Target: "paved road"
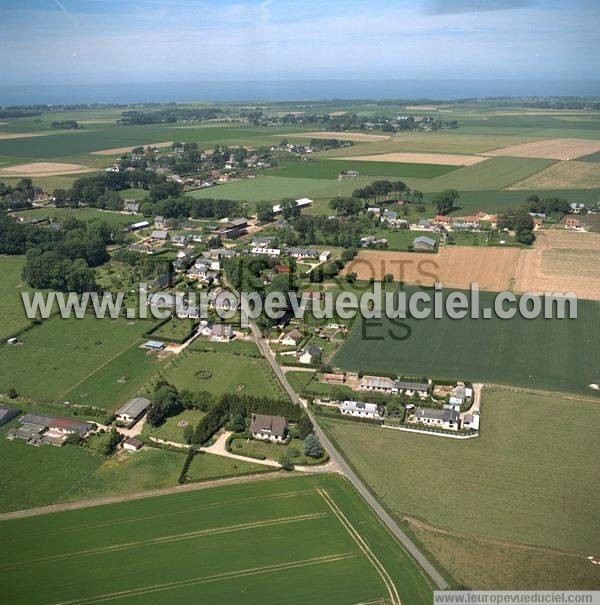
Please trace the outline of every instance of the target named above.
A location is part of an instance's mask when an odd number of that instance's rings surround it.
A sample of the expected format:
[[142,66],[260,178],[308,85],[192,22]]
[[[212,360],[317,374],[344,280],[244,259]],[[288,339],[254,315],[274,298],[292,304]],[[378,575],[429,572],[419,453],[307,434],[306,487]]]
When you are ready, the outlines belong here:
[[332,462],[331,470],[335,470],[343,474],[363,497],[377,515],[415,560],[425,571],[439,589],[447,589],[449,585],[410,538],[387,512],[335,448],[318,424],[316,418],[312,412],[294,391],[286,378],[284,373],[276,361],[268,345],[263,339],[258,326],[251,321],[251,327],[257,343],[262,353],[267,360],[282,385],[294,402],[305,409],[314,426],[315,432],[328,452]]

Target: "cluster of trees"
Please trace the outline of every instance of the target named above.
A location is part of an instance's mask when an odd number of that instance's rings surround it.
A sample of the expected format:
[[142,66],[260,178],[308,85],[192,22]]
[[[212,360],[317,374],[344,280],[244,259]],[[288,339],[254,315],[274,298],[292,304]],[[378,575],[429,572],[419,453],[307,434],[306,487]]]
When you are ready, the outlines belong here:
[[22,277],[34,288],[81,292],[95,290],[96,286],[93,267],[99,266],[109,259],[105,244],[112,242],[112,228],[104,222],[85,223],[72,218],[65,219],[58,230],[16,222],[10,219],[5,214],[0,214],[0,254],[26,254],[27,258]]
[[246,208],[244,203],[236,200],[216,199],[209,198],[203,199],[197,199],[190,196],[182,196],[173,198],[161,199],[157,201],[145,200],[140,203],[140,212],[145,216],[153,216],[160,215],[170,218],[215,218],[219,219],[234,216],[244,216],[246,213]]
[[373,226],[373,217],[368,214],[362,214],[356,217],[348,218],[344,217],[338,218],[331,218],[321,215],[316,216],[306,215],[301,215],[291,222],[292,229],[286,230],[283,236],[283,240],[286,245],[323,245],[338,246],[346,248],[355,248],[359,246],[360,239],[365,232]]
[[4,183],[0,182],[0,209],[17,210],[27,208],[32,206],[32,202],[35,197],[35,188],[31,179],[24,178],[19,180],[15,186],[8,185]]
[[63,120],[61,121],[54,121],[51,123],[51,127],[57,129],[76,129],[83,128],[83,126],[80,126],[78,122],[74,120]]
[[432,202],[436,207],[437,214],[442,215],[447,215],[454,209],[456,201],[461,197],[458,191],[454,189],[447,189],[434,195],[432,199]]
[[410,195],[412,200],[417,202],[421,202],[423,198],[422,192],[415,190],[411,191],[404,181],[399,181],[378,180],[365,187],[356,189],[352,194],[353,197],[369,202],[380,203],[387,201],[392,193],[399,197]]
[[215,107],[181,108],[177,107],[170,107],[155,111],[145,112],[137,110],[129,110],[121,112],[121,117],[116,123],[122,126],[133,125],[142,125],[166,123],[175,123],[179,121],[196,122],[223,117],[224,113],[222,109]]
[[515,231],[515,237],[518,242],[523,244],[530,245],[534,243],[535,239],[533,218],[529,214],[526,209],[508,209],[498,215],[497,224],[497,228],[500,230],[507,228]]
[[548,217],[556,216],[558,219],[565,215],[570,213],[570,201],[556,197],[542,198],[534,194],[526,198],[525,208],[528,212],[545,214]]

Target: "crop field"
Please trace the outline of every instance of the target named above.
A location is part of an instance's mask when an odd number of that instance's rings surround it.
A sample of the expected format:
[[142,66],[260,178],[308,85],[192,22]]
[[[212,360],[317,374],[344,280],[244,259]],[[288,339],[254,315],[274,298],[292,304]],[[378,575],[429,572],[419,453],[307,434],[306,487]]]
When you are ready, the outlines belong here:
[[[510,322],[493,317],[488,319],[437,320],[432,317],[420,320],[411,317],[394,324],[386,318],[379,320],[357,320],[349,337],[333,359],[332,365],[351,370],[394,372],[404,376],[428,376],[439,379],[468,380],[566,392],[595,394],[587,385],[600,382],[600,302],[579,300],[577,306],[577,319],[524,319],[518,313]],[[481,309],[493,307],[494,293],[482,292],[480,298]],[[394,339],[390,335],[408,337],[403,340]],[[408,295],[416,289],[407,288]]]
[[236,393],[241,395],[260,396],[275,398],[285,397],[281,387],[264,359],[248,357],[225,352],[204,352],[186,351],[172,361],[160,374],[178,388],[199,391],[208,391],[216,396],[220,396],[227,393]]
[[565,188],[596,188],[600,187],[600,170],[596,162],[574,161],[561,161],[539,172],[511,185],[510,189],[533,189],[538,188],[542,189]]
[[22,440],[9,441],[5,438],[8,429],[18,424],[15,420],[0,428],[0,457],[3,471],[2,486],[0,493],[0,513],[28,508],[50,505],[66,499],[79,483],[89,477],[106,459],[86,448],[69,446],[62,448],[47,446],[39,448],[27,444]]
[[5,337],[22,328],[26,327],[30,322],[25,315],[22,304],[20,291],[29,290],[22,281],[21,274],[25,261],[24,256],[0,256],[0,278],[3,285],[3,294],[0,300],[0,342],[5,341]]
[[197,198],[211,198],[243,200],[254,202],[264,200],[277,201],[286,197],[326,197],[330,198],[340,195],[350,195],[354,189],[372,183],[372,178],[358,176],[358,178],[339,181],[335,180],[307,178],[278,178],[274,176],[264,176],[251,180],[243,180],[193,191],[187,195]]
[[553,159],[560,160],[568,160],[600,151],[600,142],[591,140],[571,138],[561,138],[557,139],[544,140],[511,146],[494,150],[487,153],[487,155]]
[[[144,370],[139,374],[142,358],[129,352],[140,344],[143,332],[149,327],[146,323],[120,320],[96,319],[90,315],[82,319],[62,319],[57,317],[47,320],[23,334],[18,345],[0,347],[0,392],[5,392],[12,387],[22,396],[43,401],[62,400],[67,396],[89,405],[95,404],[105,409],[115,409],[119,404],[114,398],[125,393],[129,394],[147,375]],[[117,381],[120,377],[126,378],[122,384]],[[89,397],[80,397],[83,392],[88,393]],[[87,387],[93,385],[93,389]]]
[[[449,547],[443,560],[446,565],[453,549],[460,547],[460,537],[494,541],[496,547],[518,543],[522,551],[535,553],[538,548],[548,548],[556,566],[555,572],[547,569],[549,583],[567,582],[568,578],[557,559],[566,558],[570,572],[589,564],[586,557],[600,548],[600,527],[598,523],[596,459],[600,453],[595,427],[600,420],[600,407],[594,402],[556,396],[506,391],[486,391],[483,396],[481,433],[478,438],[465,441],[435,438],[323,417],[323,426],[341,448],[350,462],[398,519],[408,515],[449,533],[459,544]],[[463,554],[461,574],[469,573],[475,580],[475,587],[481,587],[478,569],[483,565],[482,576],[495,580],[494,559],[488,562],[475,551]],[[508,588],[513,574],[519,575],[522,588],[546,586],[545,582],[533,583],[526,564],[523,569],[500,569],[500,576]],[[591,588],[600,586],[599,576],[583,571]]]
[[[412,179],[407,181],[410,186],[426,192],[439,191],[449,188],[468,191],[503,189],[536,173],[551,165],[555,160],[528,158],[494,157],[474,165],[461,168],[450,173],[433,179]],[[543,187],[549,189],[555,187]]]
[[432,163],[423,163],[367,161],[336,159],[328,159],[326,160],[310,160],[287,163],[268,173],[272,176],[283,177],[321,179],[336,179],[341,172],[349,170],[357,170],[360,176],[379,177],[400,177],[433,178],[452,172],[457,167]]
[[376,162],[388,162],[428,164],[458,166],[466,166],[475,164],[487,159],[483,156],[433,153],[392,152],[379,154],[359,156],[350,156],[344,159],[350,160]]
[[156,604],[202,600],[208,603],[254,603],[267,585],[275,598],[293,593],[293,602],[334,604],[380,602],[422,604],[431,602],[431,588],[414,564],[344,480],[335,476],[272,479],[200,490],[0,522],[0,543],[13,546],[2,549],[0,589],[6,601],[34,604],[65,602],[83,604],[145,600]]

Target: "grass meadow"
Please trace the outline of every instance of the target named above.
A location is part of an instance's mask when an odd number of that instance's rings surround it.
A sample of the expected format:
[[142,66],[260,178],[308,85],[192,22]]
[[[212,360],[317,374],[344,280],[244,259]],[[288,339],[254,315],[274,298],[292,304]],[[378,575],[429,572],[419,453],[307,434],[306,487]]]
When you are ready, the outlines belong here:
[[[322,426],[341,448],[347,458],[397,518],[407,515],[435,527],[476,538],[497,540],[580,553],[582,565],[585,555],[598,551],[600,544],[600,528],[597,517],[597,458],[600,453],[596,430],[600,417],[600,407],[592,401],[504,390],[484,391],[480,437],[461,441],[419,435],[323,417]],[[474,550],[470,564],[477,566],[483,562]]]
[[96,220],[102,221],[117,226],[126,226],[142,219],[139,217],[93,208],[79,208],[75,209],[69,208],[42,208],[40,209],[23,210],[18,212],[19,216],[30,217],[39,217],[48,218],[54,220],[61,220],[72,217],[85,222]]
[[134,393],[154,370],[154,358],[137,348],[142,341],[142,335],[149,327],[147,323],[140,321],[97,319],[87,314],[83,319],[63,319],[54,317],[33,328],[20,336],[20,345],[0,347],[0,392],[5,392],[13,386],[22,397],[43,401],[63,400],[68,398],[74,402],[97,406],[106,409],[115,409],[124,397]]
[[[468,380],[512,385],[530,388],[593,394],[587,385],[598,382],[598,368],[600,364],[600,303],[580,299],[577,305],[578,319],[543,319],[527,320],[518,315],[511,320],[489,319],[435,320],[432,315],[423,321],[412,318],[397,321],[396,325],[386,318],[379,320],[357,320],[349,337],[334,357],[333,365],[350,370],[396,372],[404,376],[428,376],[439,379]],[[494,293],[481,292],[480,299],[481,308],[493,307]],[[390,334],[403,338],[408,335],[404,340],[395,340]],[[409,296],[416,288],[406,288]]]
[[173,384],[179,389],[186,389],[194,391],[207,391],[218,397],[227,393],[236,393],[241,395],[260,396],[275,398],[285,398],[284,392],[264,359],[250,357],[224,352],[206,352],[186,351],[171,361],[161,372],[164,379]]
[[[341,476],[324,476],[272,479],[187,492],[0,522],[0,543],[13,545],[2,550],[0,587],[7,602],[23,602],[23,586],[27,585],[26,602],[30,605],[62,601],[93,602],[115,599],[151,599],[154,604],[195,601],[201,591],[203,601],[217,605],[223,603],[251,604],[268,585],[271,596],[293,595],[293,601],[335,605],[344,603],[377,602],[388,599],[393,586],[402,602],[418,605],[432,602],[431,588],[413,562]],[[357,531],[373,553],[369,561],[350,530]]]
[[0,300],[0,342],[4,341],[6,337],[30,324],[30,320],[25,315],[21,298],[21,291],[31,291],[23,282],[21,275],[22,270],[25,264],[25,257],[21,256],[0,256],[0,279],[3,286],[3,294]]
[[268,472],[278,472],[275,468],[263,465],[258,462],[248,462],[204,452],[199,452],[194,457],[187,474],[187,478],[188,482],[198,482],[228,477],[231,477]]

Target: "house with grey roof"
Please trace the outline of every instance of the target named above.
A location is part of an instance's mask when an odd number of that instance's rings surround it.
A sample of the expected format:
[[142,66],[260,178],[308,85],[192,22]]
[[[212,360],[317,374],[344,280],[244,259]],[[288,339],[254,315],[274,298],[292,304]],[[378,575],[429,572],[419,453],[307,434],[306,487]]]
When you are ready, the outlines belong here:
[[115,413],[117,421],[124,423],[129,428],[135,424],[147,411],[151,404],[150,400],[144,397],[135,397],[119,408]]
[[230,325],[222,324],[213,324],[211,331],[211,340],[218,342],[230,342],[234,336],[232,327]]
[[343,415],[347,415],[362,418],[377,420],[381,419],[382,415],[378,406],[373,403],[354,401],[346,400],[341,403],[340,407],[340,411]]
[[309,345],[300,352],[298,359],[301,363],[306,364],[310,364],[318,362],[321,359],[323,351],[321,348],[314,345]]
[[396,381],[396,385],[398,392],[406,395],[411,397],[418,396],[425,399],[428,395],[429,387],[428,383],[421,383],[401,381]]
[[440,409],[416,408],[414,412],[409,416],[408,423],[415,423],[437,428],[441,428],[447,430],[458,430],[459,426],[459,415],[457,411],[448,409]]
[[435,251],[437,246],[437,242],[433,239],[425,236],[419,236],[413,240],[413,246],[414,250],[429,251]]
[[250,431],[254,439],[266,440],[276,443],[284,443],[287,438],[288,430],[288,423],[285,417],[253,413],[251,418]]
[[390,393],[394,394],[398,393],[398,388],[395,380],[387,377],[365,375],[360,379],[359,386],[359,390],[371,391],[385,393]]

